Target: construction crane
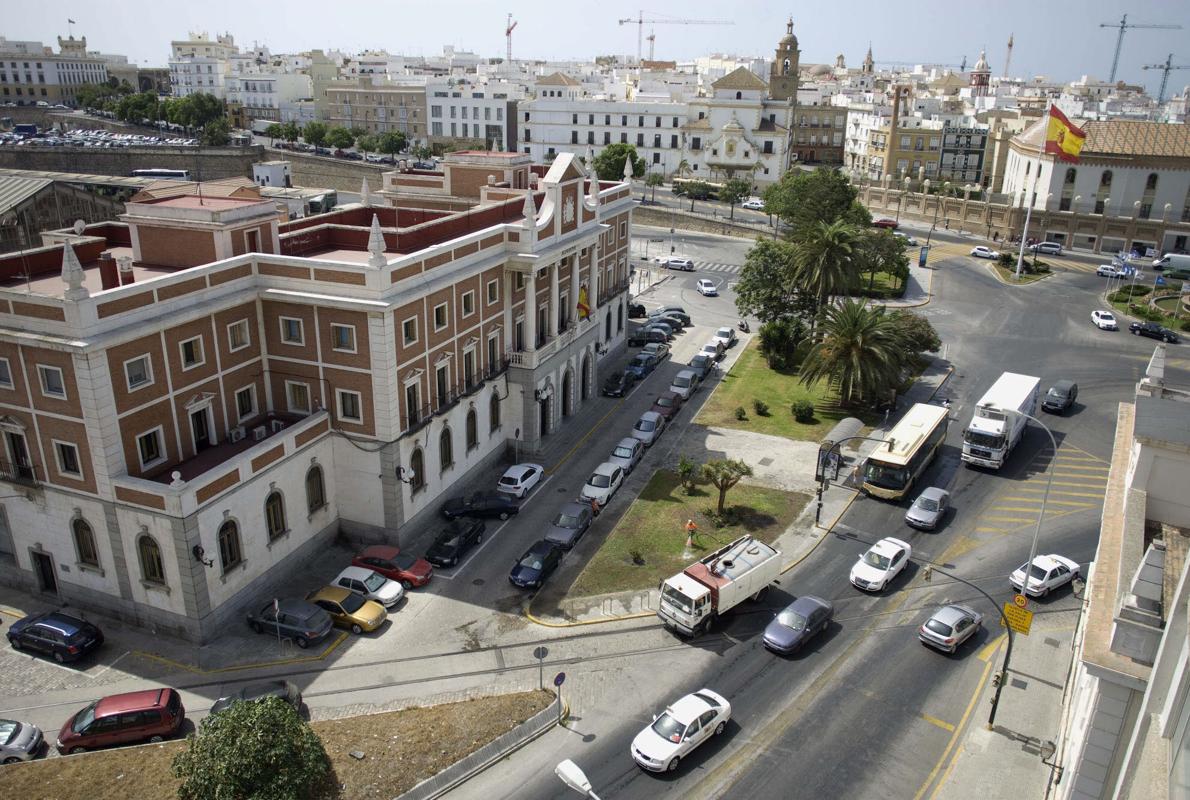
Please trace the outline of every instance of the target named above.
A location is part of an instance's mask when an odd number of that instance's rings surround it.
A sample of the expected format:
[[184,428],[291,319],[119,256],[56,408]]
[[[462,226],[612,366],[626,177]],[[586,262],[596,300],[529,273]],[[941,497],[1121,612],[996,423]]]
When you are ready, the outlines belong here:
[[966,72],[966,57],[964,55],[960,64],[922,61],[913,62],[878,60],[873,63],[878,65],[901,66],[918,67],[916,66],[929,67],[944,67],[957,68],[961,72]]
[[506,68],[511,70],[512,60],[512,33],[518,23],[513,21],[511,12],[507,16],[506,30],[505,33],[507,45],[506,56]]
[[646,39],[649,44],[649,60],[652,61],[654,60],[655,47],[655,32],[651,30],[650,35]]
[[638,63],[642,60],[643,52],[643,24],[649,24],[715,25],[734,25],[734,21],[716,20],[705,20],[670,18],[660,19],[648,19],[644,17],[644,12],[640,11],[637,18],[618,19],[620,25],[635,23],[638,27]]
[[1161,105],[1164,101],[1170,71],[1190,69],[1190,65],[1172,65],[1172,54],[1169,54],[1166,61],[1162,64],[1145,65],[1141,68],[1145,70],[1156,69],[1162,70],[1163,74],[1160,86],[1158,98],[1158,105]]
[[1125,32],[1130,29],[1160,29],[1179,30],[1183,26],[1174,24],[1139,24],[1127,22],[1127,14],[1124,14],[1119,23],[1101,23],[1100,28],[1119,28],[1117,42],[1108,82],[1114,84],[1119,61]]

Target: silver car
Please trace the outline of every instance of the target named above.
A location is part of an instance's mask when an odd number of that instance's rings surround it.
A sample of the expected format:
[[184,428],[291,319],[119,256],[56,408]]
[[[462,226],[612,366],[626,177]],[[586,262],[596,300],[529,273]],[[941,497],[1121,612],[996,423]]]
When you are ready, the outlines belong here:
[[962,644],[979,630],[983,618],[981,614],[964,605],[951,604],[943,607],[933,614],[919,629],[919,638],[924,644],[949,653],[954,653]]
[[664,429],[666,422],[662,415],[654,411],[648,411],[641,415],[632,431],[632,437],[641,441],[647,447],[651,447],[657,440]]
[[644,450],[644,443],[637,438],[629,437],[623,439],[616,445],[607,461],[620,466],[626,473],[630,473],[643,456]]
[[43,743],[43,735],[40,729],[28,723],[7,719],[0,719],[0,761],[5,764],[11,764],[32,759],[38,754]]
[[905,515],[905,522],[912,527],[924,530],[933,530],[943,521],[949,507],[949,492],[936,487],[931,487],[926,489],[919,495]]

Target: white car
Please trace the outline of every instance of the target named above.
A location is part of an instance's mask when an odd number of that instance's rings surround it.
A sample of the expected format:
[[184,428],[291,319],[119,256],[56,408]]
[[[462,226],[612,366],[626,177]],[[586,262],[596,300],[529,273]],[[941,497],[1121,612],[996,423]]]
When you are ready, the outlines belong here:
[[1099,328],[1103,330],[1119,330],[1118,322],[1112,313],[1108,311],[1096,310],[1092,314],[1092,322]]
[[1110,264],[1104,264],[1096,268],[1096,276],[1112,278],[1123,277],[1127,274],[1126,270],[1122,269]]
[[714,282],[708,279],[699,279],[696,285],[697,291],[704,296],[718,296],[718,289]]
[[1000,256],[1000,252],[984,246],[976,246],[971,250],[970,255],[974,257],[989,259],[998,259]]
[[717,362],[723,358],[726,349],[724,345],[716,339],[714,339],[703,346],[699,352],[699,354],[705,355]]
[[657,259],[658,263],[665,269],[684,271],[694,271],[695,267],[693,261],[689,259],[676,257],[664,257]]
[[685,401],[689,400],[698,384],[698,378],[696,373],[692,370],[680,370],[671,380],[669,391],[676,393]]
[[372,570],[361,567],[349,566],[343,570],[331,585],[344,588],[369,600],[373,600],[390,609],[399,603],[404,596],[404,590],[400,583],[387,578]]
[[761,211],[765,210],[765,203],[761,198],[751,197],[741,202],[741,208]]
[[726,349],[731,348],[737,341],[735,329],[730,327],[722,327],[717,329],[711,340],[718,343]]
[[722,734],[731,716],[731,704],[718,693],[704,688],[682,698],[670,706],[634,738],[631,747],[632,758],[641,767],[649,771],[660,772],[676,770],[681,760],[709,738]]
[[523,498],[540,480],[544,472],[544,468],[541,464],[526,463],[512,466],[508,468],[498,482],[497,491],[514,496],[519,499]]
[[37,727],[29,723],[8,719],[0,719],[0,760],[5,764],[12,764],[21,761],[30,761],[36,757],[44,740],[42,731]]
[[631,436],[639,440],[647,447],[651,447],[660,436],[666,425],[665,417],[654,411],[648,411],[643,413],[634,425]]
[[[1080,568],[1077,563],[1061,555],[1050,554],[1036,556],[1033,561],[1025,594],[1037,597],[1043,597],[1056,588],[1070,582],[1079,575]],[[1019,592],[1022,588],[1026,565],[1023,564],[1010,575],[1010,584]]]
[[611,453],[608,463],[614,464],[623,468],[626,474],[631,472],[644,455],[644,443],[638,439],[629,437],[620,440]]
[[850,582],[857,588],[868,591],[882,591],[904,568],[909,561],[912,550],[908,543],[892,537],[887,537],[875,543],[861,556],[850,572]]
[[584,486],[580,494],[580,500],[589,503],[593,500],[601,509],[608,503],[623,482],[624,470],[619,465],[609,462],[604,462],[597,467]]
[[892,234],[905,245],[910,246],[914,246],[918,245],[918,241],[913,236],[899,232],[895,232]]

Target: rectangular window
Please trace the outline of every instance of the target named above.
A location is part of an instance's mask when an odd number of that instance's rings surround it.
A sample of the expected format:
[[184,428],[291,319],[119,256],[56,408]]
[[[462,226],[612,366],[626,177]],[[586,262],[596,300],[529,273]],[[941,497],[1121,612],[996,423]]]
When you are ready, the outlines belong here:
[[611,133],[606,130],[603,134],[603,144],[608,146],[611,142]]
[[227,326],[229,349],[232,353],[250,346],[250,338],[248,322],[246,319],[232,323]]
[[434,330],[437,332],[447,327],[448,323],[448,308],[446,303],[441,303],[434,307],[433,312]]
[[474,291],[468,291],[463,294],[461,298],[462,316],[465,317],[472,315],[474,313],[475,299],[475,295]]
[[621,221],[620,226],[619,235],[621,240],[627,239],[627,225],[626,221]]
[[255,386],[249,386],[239,390],[235,393],[235,397],[237,416],[237,422],[241,422],[256,415],[256,397]]
[[499,281],[494,279],[487,282],[486,287],[487,304],[490,305],[499,301]]
[[284,343],[300,346],[304,344],[303,320],[296,318],[280,317],[281,338]]
[[422,411],[419,401],[419,387],[417,383],[410,383],[405,388],[405,397],[407,424],[410,425],[414,424],[420,420]]
[[59,474],[82,478],[81,463],[76,445],[69,443],[54,441],[54,448]]
[[628,142],[628,134],[624,132],[620,132],[620,143],[627,144]]
[[201,365],[205,362],[201,337],[197,337],[180,342],[180,347],[183,370],[187,370]]
[[487,339],[487,369],[491,372],[497,368],[498,356],[499,353],[497,337],[493,335]]
[[639,148],[644,146],[644,136],[642,133],[638,133],[636,139],[636,144]]
[[671,135],[670,146],[671,149],[678,149],[678,135]]
[[362,423],[361,400],[361,395],[357,392],[345,390],[338,390],[337,394],[338,402],[338,415],[341,420],[358,423]]
[[310,398],[308,385],[304,383],[285,381],[288,408],[289,412],[306,414],[310,413]]
[[332,346],[335,351],[352,353],[356,353],[355,334],[355,330],[354,326],[342,324],[331,324],[332,340]]
[[61,369],[56,367],[42,365],[38,365],[37,369],[40,379],[42,393],[47,396],[62,399],[66,399],[66,393],[64,383],[63,373]]
[[691,149],[696,151],[701,149],[701,137],[692,137],[691,142]]
[[14,388],[9,360],[5,358],[0,358],[0,388],[10,389]]
[[142,470],[147,468],[162,460],[164,456],[161,447],[161,429],[160,427],[137,437],[137,447]]
[[418,341],[418,321],[416,317],[412,317],[403,321],[402,328],[403,342],[405,346],[410,346]]
[[436,381],[436,396],[438,407],[441,408],[449,401],[449,380],[448,367],[444,365],[437,368],[435,375]]

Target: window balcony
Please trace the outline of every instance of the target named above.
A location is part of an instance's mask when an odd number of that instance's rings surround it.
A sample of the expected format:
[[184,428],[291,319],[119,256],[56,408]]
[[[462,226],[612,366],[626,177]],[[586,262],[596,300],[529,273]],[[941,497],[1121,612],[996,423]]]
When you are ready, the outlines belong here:
[[0,480],[25,487],[36,487],[40,484],[37,475],[40,469],[34,465],[28,464],[18,464],[0,459]]

